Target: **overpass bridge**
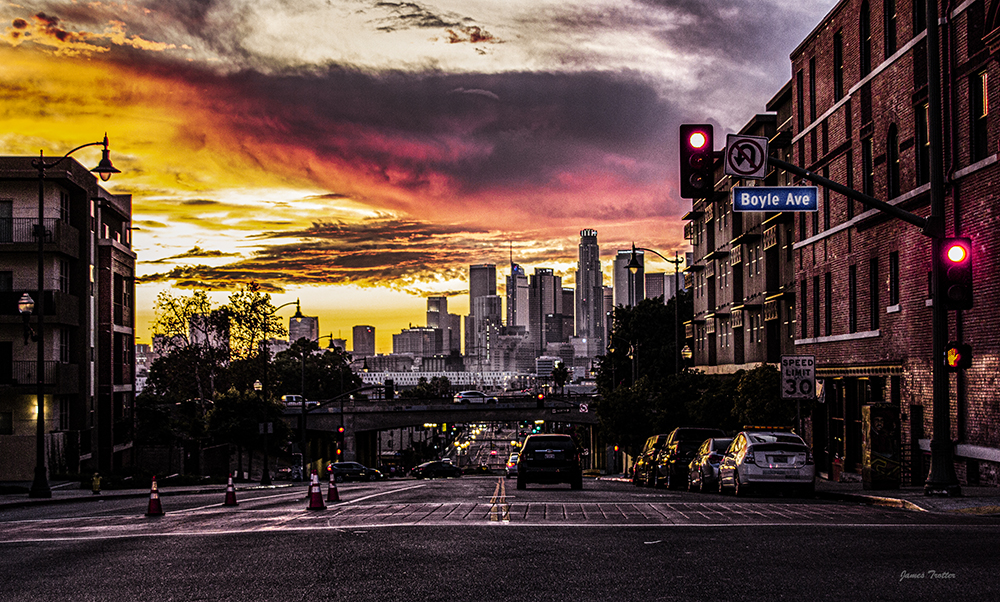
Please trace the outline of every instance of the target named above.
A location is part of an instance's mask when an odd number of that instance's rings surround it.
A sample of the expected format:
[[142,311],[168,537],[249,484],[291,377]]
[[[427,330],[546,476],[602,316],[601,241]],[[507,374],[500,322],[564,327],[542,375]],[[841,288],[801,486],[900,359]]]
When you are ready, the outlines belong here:
[[341,461],[356,461],[373,466],[377,465],[377,438],[380,431],[413,427],[420,428],[427,424],[464,424],[490,422],[543,421],[594,426],[599,419],[593,409],[594,396],[548,397],[542,404],[528,396],[518,397],[500,397],[496,403],[472,404],[455,404],[449,399],[410,399],[353,401],[346,398],[327,401],[304,412],[300,407],[286,408],[283,418],[295,432],[300,433],[301,421],[305,418],[306,457],[313,467],[323,468],[335,456],[336,442],[339,428],[344,427]]

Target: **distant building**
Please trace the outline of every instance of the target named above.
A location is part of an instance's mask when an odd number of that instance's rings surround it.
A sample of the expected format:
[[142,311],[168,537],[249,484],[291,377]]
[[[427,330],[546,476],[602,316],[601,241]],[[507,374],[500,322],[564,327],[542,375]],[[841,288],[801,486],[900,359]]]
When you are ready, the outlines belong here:
[[353,327],[352,334],[352,353],[355,358],[361,358],[375,355],[375,327],[364,325],[358,325]]
[[632,250],[619,250],[615,258],[613,267],[614,287],[614,304],[628,307],[636,305],[638,301],[645,298],[644,287],[644,251],[636,250],[635,254],[640,267],[634,276],[627,268],[632,256]]
[[303,316],[297,311],[295,315],[289,318],[289,342],[293,343],[303,338],[309,341],[318,341],[319,337],[319,318],[312,316]]
[[603,353],[605,333],[605,315],[603,299],[603,273],[600,262],[600,252],[597,240],[597,230],[585,229],[580,232],[579,256],[576,276],[575,321],[575,335],[588,341],[589,346],[588,355],[595,356]]

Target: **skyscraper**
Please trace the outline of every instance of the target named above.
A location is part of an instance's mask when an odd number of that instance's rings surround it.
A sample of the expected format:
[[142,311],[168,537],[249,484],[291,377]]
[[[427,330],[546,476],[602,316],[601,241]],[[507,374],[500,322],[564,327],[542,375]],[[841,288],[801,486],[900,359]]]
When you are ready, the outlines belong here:
[[555,275],[551,268],[536,268],[529,281],[529,333],[532,343],[539,349],[543,349],[546,343],[545,330],[546,316],[563,313],[562,303],[563,299],[561,277]]
[[529,285],[528,278],[521,266],[512,262],[510,266],[512,274],[506,278],[507,311],[506,313],[507,327],[523,326],[526,331],[529,326]]
[[634,277],[627,268],[632,256],[632,250],[619,250],[615,258],[613,271],[614,283],[614,305],[633,306],[645,298],[644,289],[644,252],[640,250],[634,251],[640,266]]
[[452,350],[457,352],[461,351],[460,326],[461,321],[459,316],[448,313],[447,297],[441,296],[428,297],[427,314],[427,326],[431,328],[440,329],[442,333],[442,346],[441,353],[448,355]]
[[[476,264],[469,267],[470,295],[470,314],[466,322],[465,345],[465,354],[469,356],[478,354],[476,335],[478,329],[477,320],[487,316],[478,316],[476,312],[476,299],[496,295],[496,264]],[[481,308],[486,306],[480,305]]]
[[295,316],[289,318],[289,342],[293,343],[303,338],[309,341],[318,341],[319,335],[318,317],[312,316],[304,316],[297,312]]
[[604,325],[605,321],[603,283],[603,275],[600,263],[600,254],[597,242],[597,230],[585,229],[580,232],[579,256],[576,280],[576,299],[575,303],[576,325],[576,336],[588,340],[588,355],[592,356],[603,352],[605,333]]
[[366,357],[375,355],[375,329],[373,326],[361,325],[353,326],[353,355],[356,357]]

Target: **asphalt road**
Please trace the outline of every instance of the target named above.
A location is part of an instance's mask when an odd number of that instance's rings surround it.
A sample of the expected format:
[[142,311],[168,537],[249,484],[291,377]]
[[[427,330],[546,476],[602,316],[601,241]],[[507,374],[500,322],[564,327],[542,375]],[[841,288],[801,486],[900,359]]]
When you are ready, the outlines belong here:
[[145,500],[111,500],[8,510],[0,514],[0,600],[476,600],[881,600],[1000,599],[1000,576],[995,568],[1000,544],[1000,522],[993,518],[912,512],[825,501],[760,497],[742,501],[729,497],[637,489],[623,483],[587,481],[581,493],[562,486],[536,486],[520,492],[494,476],[458,479],[347,484],[340,487],[341,501],[319,511],[306,509],[305,488],[239,492],[239,507],[222,507],[222,500],[205,495],[162,497],[165,517],[145,517]]

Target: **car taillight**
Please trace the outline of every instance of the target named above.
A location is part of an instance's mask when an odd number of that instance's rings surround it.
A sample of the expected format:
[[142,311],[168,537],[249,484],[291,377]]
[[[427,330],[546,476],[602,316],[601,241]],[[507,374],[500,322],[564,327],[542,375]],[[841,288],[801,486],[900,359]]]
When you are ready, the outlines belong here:
[[722,458],[722,456],[718,454],[714,453],[713,453],[708,456],[708,459],[709,463],[717,463],[721,462]]
[[744,455],[743,464],[755,464],[754,454],[752,448],[747,448]]
[[807,450],[806,455],[806,464],[809,465],[813,465],[814,463],[814,458],[811,452],[812,451]]

